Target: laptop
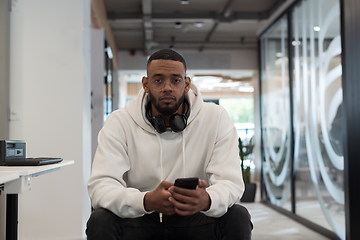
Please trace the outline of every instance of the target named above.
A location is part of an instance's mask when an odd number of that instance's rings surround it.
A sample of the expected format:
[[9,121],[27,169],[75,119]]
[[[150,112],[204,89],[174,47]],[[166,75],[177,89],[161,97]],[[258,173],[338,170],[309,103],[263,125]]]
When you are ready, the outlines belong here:
[[0,166],[40,166],[50,164],[58,163],[64,160],[59,157],[36,157],[26,158],[26,141],[20,140],[0,140]]
[[39,166],[57,163],[58,163],[64,160],[62,158],[52,157],[37,157],[35,158],[22,158],[12,159],[8,159],[4,161],[3,162],[5,166]]

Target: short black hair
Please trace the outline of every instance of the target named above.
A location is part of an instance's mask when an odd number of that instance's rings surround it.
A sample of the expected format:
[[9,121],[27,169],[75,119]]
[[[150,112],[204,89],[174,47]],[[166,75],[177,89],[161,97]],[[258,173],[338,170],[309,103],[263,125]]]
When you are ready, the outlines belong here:
[[169,60],[178,61],[182,63],[183,63],[185,69],[185,73],[187,68],[186,66],[186,63],[184,59],[180,54],[175,51],[171,49],[163,49],[156,52],[151,55],[147,62],[147,65],[148,67],[152,60]]

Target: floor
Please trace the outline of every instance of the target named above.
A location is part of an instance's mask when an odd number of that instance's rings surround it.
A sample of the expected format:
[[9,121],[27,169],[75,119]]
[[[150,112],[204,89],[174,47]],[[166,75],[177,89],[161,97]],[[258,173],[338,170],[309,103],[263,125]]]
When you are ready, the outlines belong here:
[[253,203],[240,203],[248,209],[251,215],[254,228],[252,234],[252,240],[315,240],[325,240],[329,238],[323,236],[286,216],[259,202]]

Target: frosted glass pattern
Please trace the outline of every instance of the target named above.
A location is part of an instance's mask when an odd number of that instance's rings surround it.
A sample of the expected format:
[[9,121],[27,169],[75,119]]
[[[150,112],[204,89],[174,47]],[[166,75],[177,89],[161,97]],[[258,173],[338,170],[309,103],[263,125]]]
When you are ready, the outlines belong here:
[[[341,239],[345,239],[344,182],[344,168],[342,122],[342,76],[341,53],[340,0],[309,0],[301,1],[286,13],[290,15],[292,24],[288,29],[288,18],[286,14],[272,25],[260,38],[261,64],[261,103],[263,162],[262,170],[265,189],[265,197],[273,204],[290,211],[294,209],[296,214],[316,224],[335,232]],[[292,85],[289,81],[289,58],[288,48],[293,54]],[[294,179],[295,190],[291,188],[291,178]],[[293,114],[291,123],[290,108],[291,100]],[[295,206],[290,205],[294,196]],[[290,99],[290,85],[292,94],[292,99]],[[291,176],[292,169],[295,176]]]
[[273,204],[289,209],[291,209],[290,200],[291,187],[289,175],[290,163],[290,110],[289,87],[287,47],[288,34],[287,29],[287,16],[284,16],[270,29],[261,37],[262,55],[262,75],[261,84],[262,90],[261,94],[262,118],[263,144],[264,153],[263,166],[263,177],[266,188],[267,196]]
[[345,226],[343,176],[344,163],[343,152],[342,129],[341,123],[342,119],[342,82],[340,19],[340,6],[338,0],[314,0],[303,2],[293,9],[293,30],[294,42],[299,43],[294,45],[294,136],[295,140],[294,155],[296,178],[296,213],[316,223],[337,233],[341,238],[345,240]]

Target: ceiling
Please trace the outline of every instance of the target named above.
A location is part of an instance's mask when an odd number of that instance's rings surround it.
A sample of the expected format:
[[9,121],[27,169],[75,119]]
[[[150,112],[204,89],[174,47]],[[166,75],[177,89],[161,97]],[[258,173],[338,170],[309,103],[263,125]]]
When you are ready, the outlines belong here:
[[191,50],[218,49],[216,50],[230,49],[257,48],[257,35],[259,30],[269,18],[286,0],[186,0],[187,4],[181,4],[182,0],[103,0],[107,18],[117,50],[142,51],[146,56],[151,50],[163,48],[171,48]]
[[[173,48],[177,50],[189,50],[202,52],[208,50],[228,51],[246,49],[257,49],[258,34],[266,27],[281,10],[283,6],[292,1],[286,0],[92,0],[93,14],[93,24],[104,27],[109,45],[113,51],[129,51],[130,54],[141,53],[146,56],[159,49],[168,48]],[[239,69],[235,70],[222,69],[203,70],[193,69],[187,73],[192,75],[193,82],[197,84],[203,93],[210,96],[240,94],[247,96],[251,95],[252,82],[258,78],[254,70]],[[127,83],[136,85],[136,94],[141,86],[140,82],[145,70],[133,70],[125,71],[121,69],[122,75]],[[117,67],[117,57],[115,53],[113,61]]]

